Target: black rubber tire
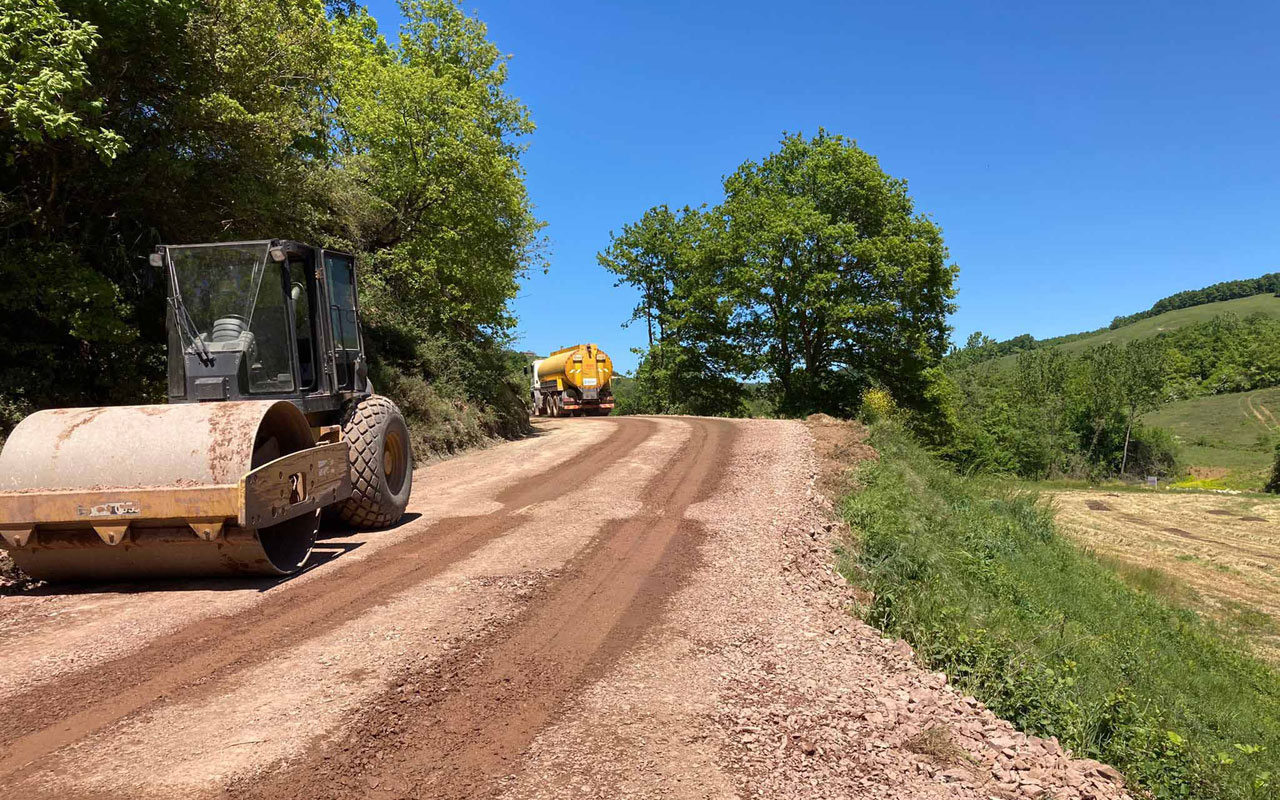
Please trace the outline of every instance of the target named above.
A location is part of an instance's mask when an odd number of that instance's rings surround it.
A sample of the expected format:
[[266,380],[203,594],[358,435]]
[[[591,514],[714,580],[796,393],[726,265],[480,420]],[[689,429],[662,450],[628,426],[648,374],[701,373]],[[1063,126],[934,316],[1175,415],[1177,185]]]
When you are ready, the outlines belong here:
[[413,460],[408,428],[398,407],[388,398],[378,395],[371,395],[348,406],[344,414],[342,426],[344,440],[348,443],[350,468],[353,491],[351,497],[342,504],[339,513],[344,522],[356,528],[377,529],[389,527],[402,517],[407,506],[412,488]]

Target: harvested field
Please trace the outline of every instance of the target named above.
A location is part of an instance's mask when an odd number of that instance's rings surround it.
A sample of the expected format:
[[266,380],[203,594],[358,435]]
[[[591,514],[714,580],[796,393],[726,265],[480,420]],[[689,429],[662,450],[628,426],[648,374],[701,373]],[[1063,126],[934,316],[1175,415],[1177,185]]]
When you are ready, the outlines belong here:
[[1280,661],[1280,501],[1199,493],[1144,492],[1062,491],[1052,495],[1062,529],[1104,559],[1112,560],[1127,581],[1185,607],[1192,608],[1244,633],[1268,657]]

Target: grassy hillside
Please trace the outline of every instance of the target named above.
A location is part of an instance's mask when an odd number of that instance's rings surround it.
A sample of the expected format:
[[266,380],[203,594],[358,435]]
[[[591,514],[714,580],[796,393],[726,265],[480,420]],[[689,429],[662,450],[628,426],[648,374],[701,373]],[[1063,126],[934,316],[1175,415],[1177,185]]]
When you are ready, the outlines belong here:
[[[1076,353],[1109,342],[1123,344],[1130,341],[1149,337],[1197,323],[1206,322],[1217,316],[1230,313],[1242,318],[1258,313],[1280,319],[1280,298],[1273,294],[1260,294],[1254,296],[1204,304],[1168,312],[1132,323],[1113,330],[1101,330],[1093,334],[1058,343],[1053,339],[1044,340],[1043,345],[1059,347],[1063,352]],[[1012,364],[1016,359],[1016,354],[997,359],[997,363],[1004,365]]]
[[1191,324],[1207,321],[1222,314],[1232,313],[1240,317],[1246,317],[1255,313],[1262,313],[1268,316],[1280,318],[1280,298],[1272,294],[1263,294],[1249,297],[1200,305],[1168,312],[1115,329],[1101,332],[1093,336],[1077,339],[1061,346],[1065,351],[1076,352],[1111,341],[1120,344],[1133,340],[1152,336]]
[[[1249,392],[1201,397],[1169,404],[1146,416],[1142,422],[1169,429],[1181,444],[1182,462],[1190,467],[1198,485],[1210,488],[1260,489],[1273,458],[1275,442],[1280,439],[1280,387]],[[1143,322],[1155,322],[1158,317]]]

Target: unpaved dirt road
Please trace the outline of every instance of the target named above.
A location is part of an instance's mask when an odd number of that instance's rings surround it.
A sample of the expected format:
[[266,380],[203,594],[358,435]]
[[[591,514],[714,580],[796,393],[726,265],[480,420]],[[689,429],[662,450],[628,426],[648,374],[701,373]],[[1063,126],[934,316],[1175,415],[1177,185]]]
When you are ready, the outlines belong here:
[[1069,759],[1054,742],[1025,737],[915,664],[906,645],[883,640],[847,613],[851,595],[830,566],[840,533],[816,488],[820,464],[810,430],[800,423],[679,418],[608,418],[544,422],[538,436],[426,467],[417,473],[409,518],[390,532],[335,535],[322,541],[315,567],[288,581],[219,581],[36,591],[0,599],[0,797],[74,798],[1013,797],[1121,797],[1117,776],[1103,765]]

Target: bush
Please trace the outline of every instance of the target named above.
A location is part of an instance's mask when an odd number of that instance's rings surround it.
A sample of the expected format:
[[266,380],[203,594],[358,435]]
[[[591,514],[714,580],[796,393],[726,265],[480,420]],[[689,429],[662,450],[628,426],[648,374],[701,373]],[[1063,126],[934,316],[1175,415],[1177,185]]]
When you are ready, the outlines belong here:
[[745,387],[731,376],[708,368],[708,364],[695,349],[660,342],[640,353],[640,360],[633,378],[626,379],[625,391],[615,393],[615,414],[685,414],[703,416],[740,416],[744,410],[744,401],[747,396]]
[[1135,425],[1130,441],[1128,465],[1126,471],[1131,475],[1140,477],[1145,475],[1164,476],[1176,475],[1179,471],[1178,445],[1172,433],[1166,429],[1153,426]]
[[858,477],[863,489],[847,498],[843,510],[857,539],[841,564],[845,574],[871,591],[873,600],[861,610],[867,622],[911,642],[922,659],[1028,733],[1057,737],[1077,754],[1111,763],[1157,798],[1272,798],[1280,796],[1280,784],[1274,783],[1274,753],[1280,752],[1280,674],[1247,653],[1247,646],[1195,616],[1127,586],[1110,569],[1057,535],[1052,510],[1033,493],[1015,490],[992,479],[962,477],[951,471],[895,425],[875,425],[871,441],[882,457],[865,465]]
[[873,387],[864,390],[861,396],[860,411],[861,420],[869,424],[890,420],[896,415],[897,407],[891,395],[885,388]]
[[530,431],[529,414],[522,373],[523,357],[489,340],[467,341],[426,334],[385,322],[366,326],[366,341],[370,351],[370,379],[376,391],[393,399],[406,417],[416,457],[450,454],[494,437],[514,438]]
[[16,397],[0,394],[0,447],[2,447],[7,438],[8,433],[23,419],[35,410],[19,396]]
[[1280,442],[1276,447],[1276,459],[1269,479],[1264,489],[1267,493],[1275,493],[1280,494]]

